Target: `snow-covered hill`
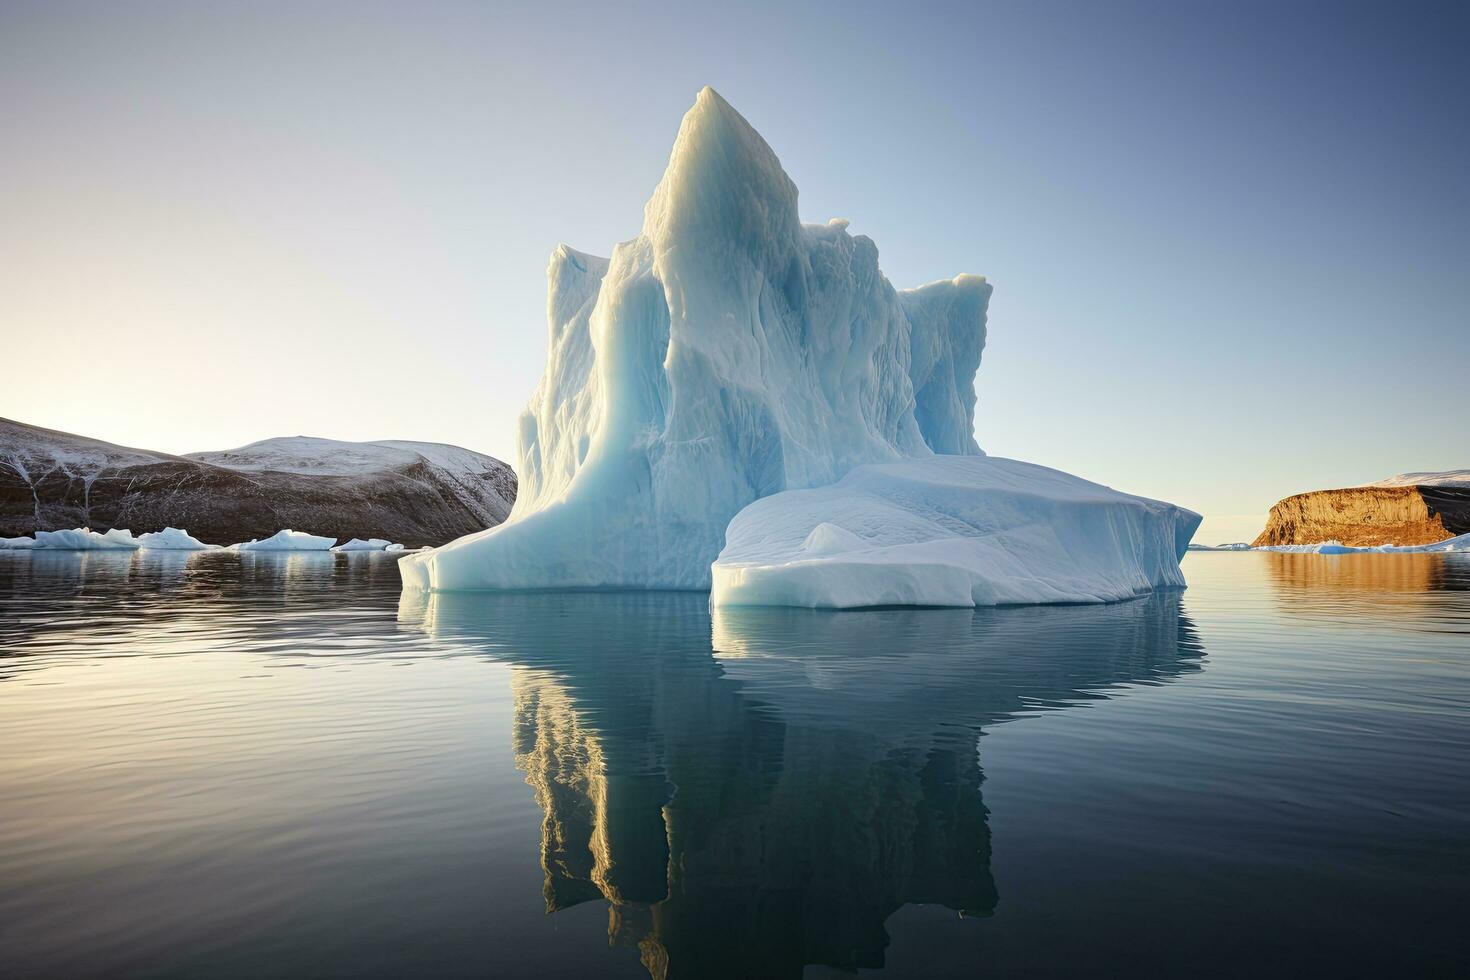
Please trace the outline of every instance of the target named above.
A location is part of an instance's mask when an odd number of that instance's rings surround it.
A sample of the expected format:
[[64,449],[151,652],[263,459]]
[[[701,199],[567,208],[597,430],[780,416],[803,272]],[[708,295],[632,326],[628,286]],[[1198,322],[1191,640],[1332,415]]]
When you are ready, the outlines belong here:
[[479,472],[499,462],[489,456],[459,447],[444,444],[398,440],[351,442],[308,436],[293,436],[267,439],[229,450],[187,453],[186,458],[242,470],[269,470],[300,473],[346,475],[369,473],[378,470],[405,466],[422,459],[451,472]]
[[515,474],[506,464],[488,455],[448,444],[400,440],[349,442],[309,436],[293,436],[263,440],[231,450],[187,454],[186,458],[242,471],[290,473],[321,476],[368,477],[386,472],[412,473],[427,470],[435,478],[458,488],[463,502],[475,512],[486,528],[504,522],[515,500],[517,486]]
[[1470,468],[1438,472],[1413,472],[1400,474],[1374,483],[1368,486],[1384,487],[1423,486],[1470,487]]
[[126,528],[141,532],[182,526],[204,541],[223,543],[268,537],[285,526],[340,538],[385,538],[414,547],[436,544],[501,523],[509,513],[516,494],[516,477],[507,465],[492,457],[450,445],[395,440],[363,443],[300,436],[265,440],[232,450],[177,456],[122,446],[0,418],[0,536],[28,535],[38,530],[85,527],[97,529]]

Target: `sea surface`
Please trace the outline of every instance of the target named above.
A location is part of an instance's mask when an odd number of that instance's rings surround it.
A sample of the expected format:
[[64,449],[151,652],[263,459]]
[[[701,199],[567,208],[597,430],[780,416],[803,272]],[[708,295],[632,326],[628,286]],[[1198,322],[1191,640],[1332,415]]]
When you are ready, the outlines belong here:
[[1470,555],[1189,554],[1190,589],[1111,606],[840,612],[710,609],[703,593],[444,595],[403,601],[390,555],[0,552],[0,977],[742,977],[1355,976],[1470,977]]

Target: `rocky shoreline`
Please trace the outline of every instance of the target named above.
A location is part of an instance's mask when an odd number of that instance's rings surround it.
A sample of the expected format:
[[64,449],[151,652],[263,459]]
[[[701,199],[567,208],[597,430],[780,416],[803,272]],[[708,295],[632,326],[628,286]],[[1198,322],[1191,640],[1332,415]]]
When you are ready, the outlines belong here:
[[226,452],[179,456],[131,448],[0,418],[0,538],[66,529],[155,531],[183,527],[202,541],[228,543],[268,537],[288,527],[343,540],[381,538],[413,548],[436,545],[503,523],[515,498],[517,480],[509,466],[490,456],[440,444],[403,442],[357,443],[299,437],[269,440]]

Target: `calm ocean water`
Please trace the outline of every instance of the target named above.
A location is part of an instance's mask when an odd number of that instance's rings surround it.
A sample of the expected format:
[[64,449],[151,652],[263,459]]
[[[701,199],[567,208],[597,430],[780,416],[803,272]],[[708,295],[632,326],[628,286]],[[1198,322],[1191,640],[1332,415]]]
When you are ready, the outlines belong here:
[[380,555],[0,554],[0,977],[188,976],[817,977],[872,970],[884,976],[1470,976],[1470,556],[1190,554],[1187,591],[1114,606],[858,612],[708,611],[704,594],[607,593],[444,596],[401,603],[393,559]]

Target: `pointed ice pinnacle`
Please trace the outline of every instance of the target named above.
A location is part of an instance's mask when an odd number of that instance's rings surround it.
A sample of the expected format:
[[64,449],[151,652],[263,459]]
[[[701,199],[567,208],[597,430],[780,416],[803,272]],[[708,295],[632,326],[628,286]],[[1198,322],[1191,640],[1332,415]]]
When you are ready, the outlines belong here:
[[549,354],[546,372],[520,424],[520,494],[509,522],[401,563],[406,585],[440,589],[593,586],[706,588],[730,518],[751,501],[782,489],[830,484],[858,464],[943,453],[979,453],[972,437],[973,377],[983,349],[989,285],[968,275],[900,295],[882,275],[872,240],[848,234],[845,222],[803,226],[797,215],[797,190],[767,142],[714,89],[704,88],[683,120],[665,173],[645,209],[642,234],[603,259],[560,246],[548,267]]

